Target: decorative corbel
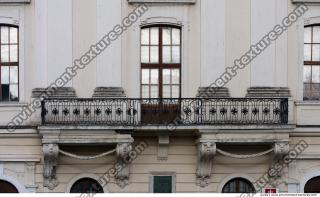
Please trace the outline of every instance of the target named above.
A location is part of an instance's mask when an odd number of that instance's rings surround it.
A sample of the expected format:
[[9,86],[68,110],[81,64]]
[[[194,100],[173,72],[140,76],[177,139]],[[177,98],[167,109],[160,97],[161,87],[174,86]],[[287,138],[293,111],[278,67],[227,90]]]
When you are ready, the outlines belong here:
[[197,181],[196,181],[198,186],[199,185],[201,187],[205,187],[209,185],[212,171],[213,160],[216,153],[216,143],[214,142],[200,142],[198,146],[198,160],[196,176]]
[[53,190],[58,184],[58,182],[56,176],[56,169],[58,165],[59,146],[56,144],[45,144],[43,145],[44,163],[44,174],[43,172],[44,180],[44,187],[46,187],[51,190]]
[[[274,167],[278,164],[283,165],[283,162],[280,160],[282,160],[284,156],[288,154],[290,149],[289,144],[289,142],[275,142],[274,145],[274,150],[271,164],[271,168],[276,168]],[[277,177],[282,176],[283,170],[283,168],[281,172],[279,172],[274,170],[270,170],[269,176],[272,177]]]
[[290,142],[276,142],[274,145],[274,157],[278,160],[280,159],[289,153],[289,148],[290,150],[289,143]]
[[130,165],[132,161],[132,157],[131,159],[129,154],[132,150],[132,144],[130,143],[118,143],[116,148],[117,158],[117,165],[120,166],[117,170],[116,177],[115,175],[116,181],[116,183],[122,188],[129,184],[129,177],[130,169]]

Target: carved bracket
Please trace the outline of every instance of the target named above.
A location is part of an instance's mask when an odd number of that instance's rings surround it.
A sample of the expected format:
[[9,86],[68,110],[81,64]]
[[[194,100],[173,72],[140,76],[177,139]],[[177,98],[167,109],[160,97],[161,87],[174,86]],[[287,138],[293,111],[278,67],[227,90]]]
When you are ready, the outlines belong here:
[[214,142],[200,142],[198,146],[198,160],[196,176],[197,180],[197,185],[201,186],[199,187],[204,187],[208,186],[210,181],[212,170],[213,160],[216,153],[216,143]]
[[132,144],[130,143],[118,143],[116,148],[117,158],[117,165],[122,167],[117,169],[117,172],[115,177],[116,179],[116,183],[122,188],[129,184],[129,180],[130,166],[132,159],[131,157],[130,159],[130,153],[132,150]]
[[[274,146],[274,150],[273,157],[271,163],[271,168],[273,168],[276,164],[280,164],[284,162],[280,161],[282,160],[284,156],[288,154],[290,149],[289,144],[289,142],[275,142]],[[272,177],[277,177],[282,176],[283,172],[282,170],[281,172],[273,173],[269,173],[269,176]],[[269,172],[274,172],[275,171],[271,171]]]
[[289,148],[289,142],[276,142],[274,145],[274,156],[278,159],[282,158],[284,156],[289,153],[290,146]]
[[44,187],[46,187],[51,190],[53,190],[58,184],[58,182],[56,176],[56,170],[58,163],[59,150],[59,146],[56,144],[43,144],[44,164],[44,174],[43,172],[44,180]]

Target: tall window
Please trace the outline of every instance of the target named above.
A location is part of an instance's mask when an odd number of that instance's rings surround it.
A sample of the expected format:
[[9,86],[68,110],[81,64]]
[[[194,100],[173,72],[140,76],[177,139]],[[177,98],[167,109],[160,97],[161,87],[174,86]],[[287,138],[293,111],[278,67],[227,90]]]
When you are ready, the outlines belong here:
[[180,28],[169,26],[152,26],[141,29],[141,96],[143,98],[180,98],[181,81],[180,77],[181,73],[181,33]]
[[250,182],[245,179],[241,178],[237,178],[230,180],[223,188],[222,193],[255,193],[255,192],[254,188]]
[[319,100],[320,98],[320,25],[311,25],[313,26],[309,26],[305,27],[304,40],[304,100]]

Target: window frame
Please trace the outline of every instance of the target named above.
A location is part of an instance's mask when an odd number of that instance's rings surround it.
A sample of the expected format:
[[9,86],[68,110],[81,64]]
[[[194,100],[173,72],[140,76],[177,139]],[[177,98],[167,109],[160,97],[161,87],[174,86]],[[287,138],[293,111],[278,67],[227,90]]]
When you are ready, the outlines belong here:
[[[1,59],[2,58],[1,53],[2,52],[1,47],[0,47],[0,103],[8,102],[13,103],[19,103],[21,98],[20,91],[20,30],[19,25],[10,24],[4,23],[0,23],[0,30],[2,26],[3,27],[8,27],[8,28],[12,27],[17,29],[17,43],[13,45],[17,45],[17,62],[10,62],[10,45],[11,47],[12,43],[10,43],[10,30],[8,31],[8,35],[9,41],[7,44],[9,47],[9,53],[8,51],[9,57],[9,62],[2,62]],[[7,100],[3,100],[2,95],[2,84],[1,80],[2,80],[1,74],[1,69],[4,65],[5,66],[9,67],[9,99]],[[12,83],[17,86],[18,95],[17,100],[11,100],[10,93],[10,84],[11,86],[10,77],[10,68],[16,66],[17,68],[17,83]],[[2,46],[2,43],[0,39],[0,45],[1,46]],[[1,30],[0,32],[0,37],[1,39]]]
[[[140,62],[141,66],[140,71],[140,98],[144,98],[143,95],[143,86],[145,85],[142,80],[143,80],[142,73],[143,69],[157,69],[158,71],[158,98],[160,99],[164,99],[163,94],[163,86],[165,85],[163,82],[163,70],[166,69],[179,69],[179,84],[176,85],[179,86],[179,97],[177,98],[181,98],[182,94],[182,39],[182,30],[181,26],[174,25],[170,24],[152,24],[154,25],[150,25],[142,26],[140,29]],[[169,28],[167,27],[172,28],[179,29],[180,34],[179,57],[179,63],[164,63],[163,60],[163,46],[168,46],[163,44],[163,28]],[[159,59],[158,63],[151,63],[150,60],[150,55],[151,57],[150,51],[151,51],[149,47],[149,62],[147,63],[142,62],[142,47],[145,46],[152,46],[151,43],[151,35],[149,30],[149,45],[146,45],[142,44],[142,30],[145,29],[149,28],[150,29],[155,27],[159,29],[159,43],[158,48]],[[149,83],[149,96],[148,98],[151,98],[151,88],[150,88],[153,84]],[[172,44],[172,34],[171,36],[171,47],[175,46],[177,45]],[[172,57],[172,48],[171,50],[171,59]],[[149,81],[150,83],[150,75],[149,77]]]
[[245,184],[250,185],[253,190],[253,193],[256,193],[257,192],[256,189],[255,189],[253,184],[248,180],[244,178],[238,177],[236,178],[234,178],[230,180],[226,183],[223,185],[221,193],[240,193],[240,191],[233,192],[227,191],[229,192],[224,192],[225,189],[228,185],[229,184],[233,182],[237,183],[236,184],[236,187],[239,191],[240,187],[240,182],[247,183]]
[[149,193],[154,193],[154,177],[161,176],[171,176],[172,178],[172,193],[176,193],[176,172],[151,172],[149,178]]

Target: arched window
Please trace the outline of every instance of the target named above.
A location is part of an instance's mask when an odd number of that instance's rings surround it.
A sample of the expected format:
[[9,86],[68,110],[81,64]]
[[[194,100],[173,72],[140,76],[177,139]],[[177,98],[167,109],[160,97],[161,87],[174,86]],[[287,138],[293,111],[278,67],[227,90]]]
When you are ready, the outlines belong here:
[[248,180],[241,178],[237,178],[230,180],[223,188],[222,193],[255,193],[255,190],[252,184]]
[[315,177],[309,180],[305,185],[304,189],[304,193],[320,193],[320,177],[318,176],[319,177]]
[[[181,31],[180,27],[162,25],[158,26],[149,26],[141,28],[141,98],[147,99],[152,98],[158,98],[162,99],[177,98],[181,98]],[[157,103],[153,102],[143,106],[144,115],[142,118],[142,122],[170,122],[176,118],[176,114],[172,112],[176,110],[176,103],[171,103],[168,105],[164,106],[164,103]],[[160,108],[165,108],[166,110],[161,111],[168,111],[167,115],[162,115]],[[157,111],[158,117],[154,117],[147,112],[154,112]]]
[[9,25],[0,24],[0,68],[1,66],[0,73],[1,73],[0,78],[1,85],[0,88],[0,101],[19,101],[19,73],[18,75],[19,69],[19,55],[18,51],[19,47],[18,31],[18,27]]
[[0,193],[19,193],[16,187],[12,184],[6,181],[0,180]]
[[306,26],[305,28],[304,35],[304,79],[303,77],[304,85],[304,100],[319,100],[320,98],[320,25],[319,24],[317,25]]
[[80,179],[73,184],[71,188],[70,193],[104,193],[102,186],[96,180],[89,178],[83,178],[81,179]]

